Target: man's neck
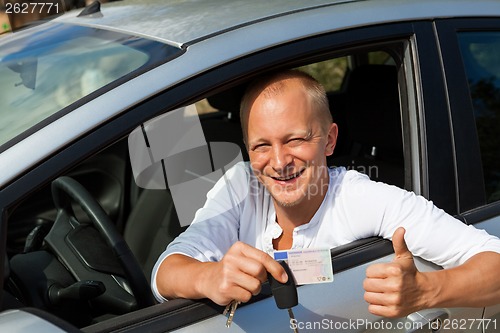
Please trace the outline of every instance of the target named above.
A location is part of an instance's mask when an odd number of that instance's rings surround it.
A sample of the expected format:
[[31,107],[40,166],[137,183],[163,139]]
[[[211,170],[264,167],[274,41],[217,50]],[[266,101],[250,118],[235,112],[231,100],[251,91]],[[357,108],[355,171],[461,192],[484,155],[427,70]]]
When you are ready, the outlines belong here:
[[275,250],[283,250],[290,249],[293,245],[293,232],[296,227],[309,223],[312,218],[320,206],[324,197],[318,198],[313,198],[317,200],[308,200],[292,207],[285,207],[275,202],[274,204],[276,213],[276,222],[279,224],[283,231],[279,238],[273,239],[273,246]]
[[285,206],[274,201],[274,205],[276,214],[276,222],[279,224],[283,231],[282,235],[273,241],[273,245],[276,250],[290,249],[293,244],[293,230],[297,227],[309,223],[320,207],[327,193],[328,187],[327,185],[321,195],[317,195],[313,197],[304,199],[303,201],[296,205],[292,206]]
[[294,228],[307,223],[311,220],[314,215],[319,208],[323,200],[325,195],[321,196],[318,195],[310,199],[306,199],[300,203],[291,207],[282,205],[278,203],[274,202],[275,209],[277,222],[278,222],[283,230],[288,229],[292,231]]

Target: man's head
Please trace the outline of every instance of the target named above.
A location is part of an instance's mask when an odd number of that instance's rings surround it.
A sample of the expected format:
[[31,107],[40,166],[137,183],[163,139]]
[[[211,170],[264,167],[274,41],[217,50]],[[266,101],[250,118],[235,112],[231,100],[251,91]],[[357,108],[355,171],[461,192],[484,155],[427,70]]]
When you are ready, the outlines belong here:
[[324,87],[315,79],[307,73],[296,70],[286,70],[288,71],[276,72],[260,77],[251,83],[243,95],[240,107],[240,116],[242,129],[245,142],[247,142],[247,135],[248,113],[257,96],[263,94],[269,97],[273,97],[286,89],[288,82],[295,81],[302,85],[313,108],[317,114],[317,119],[322,122],[325,131],[328,131],[329,126],[333,121],[329,108],[328,101]]
[[248,88],[241,105],[241,118],[245,141],[254,173],[272,195],[276,203],[286,207],[297,205],[303,201],[322,200],[328,187],[328,174],[326,170],[326,156],[331,155],[335,146],[337,134],[337,127],[332,121],[324,89],[319,83],[307,74],[296,71],[288,71],[269,75],[257,80]]

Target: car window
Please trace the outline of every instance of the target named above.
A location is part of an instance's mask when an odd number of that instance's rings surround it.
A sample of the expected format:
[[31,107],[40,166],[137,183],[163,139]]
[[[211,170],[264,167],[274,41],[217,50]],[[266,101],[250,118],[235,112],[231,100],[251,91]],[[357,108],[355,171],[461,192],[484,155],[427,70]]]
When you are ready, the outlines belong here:
[[163,61],[170,55],[181,51],[171,46],[119,33],[95,29],[51,23],[52,27],[40,29],[39,33],[30,35],[19,32],[16,39],[5,42],[0,41],[0,116],[2,120],[0,124],[0,146],[20,134],[68,106],[106,85],[154,61]]
[[471,99],[473,104],[474,114],[481,155],[485,187],[486,198],[488,203],[500,200],[500,137],[498,133],[500,133],[500,61],[497,56],[500,52],[500,32],[463,32],[458,35],[462,55],[468,80]]
[[354,67],[362,65],[395,65],[394,59],[385,51],[373,51],[371,52],[363,52],[351,55],[339,57],[298,67],[298,69],[307,73],[314,77],[324,86],[326,91],[330,93],[340,92],[343,88],[347,75]]
[[349,57],[340,57],[299,67],[298,69],[306,72],[317,79],[324,86],[326,91],[331,92],[340,91],[348,69]]
[[396,64],[392,56],[384,51],[361,51],[352,54],[304,66],[297,68],[310,74],[323,84],[327,92],[332,116],[339,128],[338,140],[333,154],[329,159],[329,165],[334,166],[343,166],[366,174],[373,179],[405,188],[404,177],[404,166],[401,115]]
[[[170,189],[181,227],[189,225],[197,209],[203,205],[208,191],[231,165],[248,158],[239,120],[239,103],[247,83],[243,83],[179,109],[174,110],[150,120],[132,132],[128,139],[133,172],[137,186],[145,190]],[[334,154],[328,161],[329,166],[340,166],[367,174],[372,179],[403,187],[405,170],[403,154],[403,144],[397,72],[393,58],[383,50],[347,55],[309,64],[297,68],[308,73],[325,85],[333,118],[339,127],[339,137]]]

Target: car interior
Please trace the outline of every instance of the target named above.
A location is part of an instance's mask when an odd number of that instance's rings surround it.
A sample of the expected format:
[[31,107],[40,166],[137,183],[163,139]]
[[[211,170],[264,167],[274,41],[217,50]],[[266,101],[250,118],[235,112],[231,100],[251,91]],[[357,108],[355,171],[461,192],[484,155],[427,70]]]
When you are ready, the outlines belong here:
[[[68,171],[9,211],[6,278],[4,288],[2,310],[23,307],[31,307],[44,310],[78,327],[84,327],[126,313],[155,304],[149,289],[150,274],[157,258],[169,243],[187,227],[180,224],[171,191],[167,189],[145,189],[137,186],[131,169],[127,138],[122,139]],[[342,166],[364,172],[374,180],[405,187],[405,172],[398,70],[393,57],[384,50],[359,51],[330,60],[330,64],[343,64],[335,84],[326,87],[334,121],[339,125],[339,138],[334,154],[327,159],[330,166]],[[198,115],[207,142],[232,142],[239,146],[244,160],[249,160],[242,138],[239,117],[239,104],[246,82],[207,97],[203,102],[210,111],[203,110],[197,102]],[[325,68],[318,80],[331,76]],[[300,66],[301,70],[310,71],[313,66]]]

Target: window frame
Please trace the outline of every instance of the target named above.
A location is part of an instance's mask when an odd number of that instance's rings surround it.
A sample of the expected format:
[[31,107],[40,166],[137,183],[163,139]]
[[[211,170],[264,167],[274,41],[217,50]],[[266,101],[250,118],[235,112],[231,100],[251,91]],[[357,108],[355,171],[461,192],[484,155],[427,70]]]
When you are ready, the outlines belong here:
[[436,30],[442,56],[443,68],[447,86],[447,92],[450,110],[450,118],[452,125],[454,149],[457,177],[458,203],[459,213],[471,224],[500,215],[500,201],[487,204],[485,190],[482,163],[473,105],[470,95],[468,80],[459,45],[458,33],[462,32],[485,31],[500,31],[500,25],[497,19],[483,18],[476,18],[472,19],[449,19],[436,21]]
[[[433,201],[436,206],[453,215],[458,214],[458,202],[456,166],[454,160],[452,131],[450,122],[449,107],[446,92],[446,84],[442,69],[441,54],[436,39],[434,21],[420,21],[413,23],[415,34],[412,38],[410,51],[412,56],[407,58],[414,62],[408,65],[408,70],[414,70],[408,77],[409,90],[401,96],[409,96],[410,116],[414,121],[408,125],[418,127],[416,140],[420,145],[418,154],[414,154],[412,162],[420,164],[420,178],[413,181],[420,181],[422,189],[421,194],[428,199]],[[417,158],[422,159],[416,162]]]

